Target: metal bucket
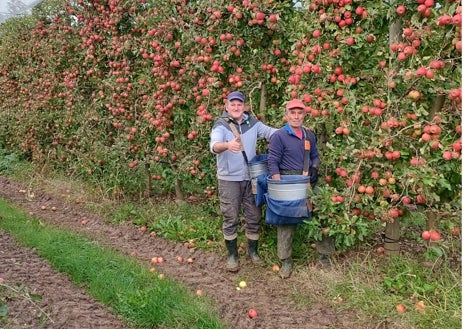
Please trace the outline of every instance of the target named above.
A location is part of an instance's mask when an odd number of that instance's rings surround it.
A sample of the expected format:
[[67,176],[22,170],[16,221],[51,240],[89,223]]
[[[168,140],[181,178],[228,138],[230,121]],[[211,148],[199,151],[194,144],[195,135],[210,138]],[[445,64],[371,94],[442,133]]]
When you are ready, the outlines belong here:
[[266,154],[262,154],[264,155],[258,155],[254,157],[250,162],[249,160],[248,166],[251,178],[256,178],[261,175],[263,174],[267,174],[268,172],[268,163],[267,159],[268,155]]
[[310,177],[301,175],[281,175],[281,180],[275,180],[269,177],[267,178],[268,190],[268,194],[272,199],[277,200],[285,201],[298,200],[306,199],[308,196],[308,192]]
[[267,174],[268,172],[268,163],[267,159],[268,157],[267,153],[262,155],[258,155],[254,157],[250,162],[249,160],[248,166],[251,179],[252,188],[252,192],[253,194],[257,194],[257,177],[263,174]]

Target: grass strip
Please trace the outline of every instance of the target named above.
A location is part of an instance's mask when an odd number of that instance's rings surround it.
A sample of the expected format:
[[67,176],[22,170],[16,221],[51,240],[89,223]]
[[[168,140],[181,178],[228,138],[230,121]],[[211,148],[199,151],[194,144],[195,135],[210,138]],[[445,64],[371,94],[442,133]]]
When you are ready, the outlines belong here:
[[202,328],[206,329],[227,328],[221,322],[210,301],[204,297],[197,296],[180,284],[168,279],[160,278],[134,259],[129,258],[86,237],[48,226],[0,199],[0,228],[10,233],[21,244],[30,248],[35,248],[40,256],[50,262],[58,271],[68,274],[76,285],[85,287],[90,295],[110,308],[117,314],[123,317],[131,325],[138,328]]

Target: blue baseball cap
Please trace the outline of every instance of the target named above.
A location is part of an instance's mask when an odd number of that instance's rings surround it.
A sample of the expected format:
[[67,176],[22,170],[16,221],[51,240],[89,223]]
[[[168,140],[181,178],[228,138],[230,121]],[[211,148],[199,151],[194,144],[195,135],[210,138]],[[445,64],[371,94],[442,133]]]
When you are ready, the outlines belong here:
[[245,102],[245,97],[242,92],[237,91],[233,91],[235,92],[231,92],[227,97],[227,100],[230,101],[234,100],[238,100],[242,102]]

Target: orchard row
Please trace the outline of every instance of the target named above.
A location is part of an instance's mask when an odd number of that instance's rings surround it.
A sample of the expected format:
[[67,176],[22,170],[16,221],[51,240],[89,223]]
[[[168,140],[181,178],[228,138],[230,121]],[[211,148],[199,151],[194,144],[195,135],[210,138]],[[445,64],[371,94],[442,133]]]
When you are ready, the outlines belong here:
[[[81,0],[58,6],[42,4],[31,17],[12,19],[1,26],[0,69],[1,116],[0,147],[11,152],[19,152],[32,161],[51,166],[103,186],[113,194],[176,192],[177,197],[204,190],[207,197],[215,198],[215,157],[208,152],[209,133],[213,120],[221,114],[226,93],[238,89],[245,93],[249,110],[271,126],[281,127],[285,101],[297,97],[304,101],[308,115],[306,124],[317,134],[322,161],[321,200],[328,208],[318,224],[328,226],[341,244],[350,245],[364,238],[366,226],[373,220],[396,221],[407,212],[433,210],[448,212],[460,209],[461,157],[461,7],[459,1],[443,1],[438,4],[431,0],[377,2],[344,0],[306,1],[242,0],[199,1],[169,0]],[[260,152],[267,152],[264,142]]]

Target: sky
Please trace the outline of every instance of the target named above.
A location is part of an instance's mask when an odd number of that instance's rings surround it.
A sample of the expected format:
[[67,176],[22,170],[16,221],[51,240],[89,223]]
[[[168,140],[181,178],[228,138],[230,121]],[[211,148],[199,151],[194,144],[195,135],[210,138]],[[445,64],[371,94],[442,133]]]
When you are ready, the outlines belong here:
[[[42,1],[43,0],[0,0],[0,23],[2,23],[7,19],[16,15],[30,12],[29,10],[36,5]],[[14,12],[14,5],[17,5],[19,9],[20,8],[24,8],[24,12]]]

